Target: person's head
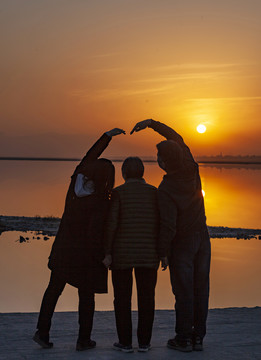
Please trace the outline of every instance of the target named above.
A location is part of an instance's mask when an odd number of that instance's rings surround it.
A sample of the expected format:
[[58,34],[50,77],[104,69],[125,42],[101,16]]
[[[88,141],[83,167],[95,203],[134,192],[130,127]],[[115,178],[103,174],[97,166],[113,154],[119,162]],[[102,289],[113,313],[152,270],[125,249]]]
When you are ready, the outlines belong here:
[[144,171],[144,166],[142,160],[138,157],[129,157],[125,159],[122,165],[122,175],[125,180],[132,178],[138,179],[143,177]]
[[104,158],[100,158],[92,162],[87,165],[83,172],[88,179],[93,181],[96,194],[99,194],[107,198],[109,197],[114,185],[115,177],[115,170],[114,166],[110,160]]
[[168,173],[177,170],[182,167],[183,163],[183,153],[182,149],[178,143],[172,140],[167,140],[160,142],[157,146],[158,153],[157,154],[157,160],[158,164],[162,169]]

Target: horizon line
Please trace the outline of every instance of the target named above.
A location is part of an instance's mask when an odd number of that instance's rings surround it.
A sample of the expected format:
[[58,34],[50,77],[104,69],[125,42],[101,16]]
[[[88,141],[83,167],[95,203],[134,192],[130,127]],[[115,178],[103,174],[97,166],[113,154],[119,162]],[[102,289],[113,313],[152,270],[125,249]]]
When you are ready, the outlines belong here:
[[[235,164],[252,165],[250,164],[256,165],[261,164],[261,155],[235,155],[237,156],[231,155],[201,155],[199,156],[195,156],[196,162],[204,164]],[[56,157],[18,157],[14,156],[6,157],[0,156],[0,160],[21,161],[65,161],[69,162],[70,161],[81,161],[83,158],[78,158]],[[157,159],[153,157],[147,156],[143,156],[145,157],[141,157],[143,162],[148,163],[156,163]],[[109,159],[113,162],[123,162],[126,157],[122,157],[114,158],[113,157]],[[250,161],[245,160],[247,159],[256,158],[260,158],[260,160]],[[226,160],[226,158],[234,158],[238,160]]]

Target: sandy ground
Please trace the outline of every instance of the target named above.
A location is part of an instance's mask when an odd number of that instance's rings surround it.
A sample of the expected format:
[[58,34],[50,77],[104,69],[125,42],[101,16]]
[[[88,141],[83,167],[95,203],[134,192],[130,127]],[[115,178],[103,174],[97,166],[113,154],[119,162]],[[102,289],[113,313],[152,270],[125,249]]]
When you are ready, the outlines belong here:
[[[35,231],[47,236],[54,236],[57,232],[60,221],[60,218],[50,217],[32,217],[10,216],[6,216],[0,215],[0,234],[5,231],[20,231],[24,232],[31,231]],[[233,228],[218,226],[210,226],[208,227],[211,238],[228,238],[247,239],[256,238],[261,240],[261,229],[253,229]]]
[[0,325],[0,360],[45,359],[51,360],[90,359],[112,360],[131,358],[139,359],[164,360],[172,359],[181,360],[185,359],[194,360],[200,359],[207,360],[261,360],[261,307],[253,308],[237,308],[213,309],[209,311],[208,326],[208,332],[205,338],[203,352],[183,353],[166,348],[166,341],[174,335],[174,311],[168,310],[156,310],[152,342],[152,349],[147,353],[137,353],[136,327],[137,321],[137,312],[133,312],[133,345],[136,352],[129,354],[121,353],[112,349],[113,342],[117,340],[115,329],[114,313],[110,311],[106,312],[96,312],[94,322],[93,334],[92,338],[97,341],[96,349],[79,352],[75,351],[78,325],[76,312],[62,312],[54,314],[51,336],[55,346],[51,349],[43,349],[31,340],[34,333],[37,319],[37,313],[0,313],[1,320]]

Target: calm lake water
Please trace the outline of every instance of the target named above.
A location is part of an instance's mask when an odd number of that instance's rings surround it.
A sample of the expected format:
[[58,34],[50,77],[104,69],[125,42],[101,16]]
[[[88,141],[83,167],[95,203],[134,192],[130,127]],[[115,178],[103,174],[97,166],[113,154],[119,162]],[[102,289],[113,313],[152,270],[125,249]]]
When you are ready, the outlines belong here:
[[[0,161],[1,170],[0,181],[0,215],[34,216],[62,216],[64,201],[71,175],[77,163],[73,162],[19,161]],[[43,293],[47,285],[50,273],[46,265],[53,239],[45,240],[32,240],[33,233],[24,234],[17,232],[9,232],[1,234],[0,273],[1,290],[0,307],[0,312],[25,312],[38,311]],[[201,165],[200,170],[205,198],[208,225],[253,228],[261,228],[260,214],[261,210],[261,166],[253,166],[243,167],[233,166]],[[260,256],[261,252],[261,240],[212,239],[211,289],[210,298],[210,307],[261,306],[261,287],[259,286],[261,270]],[[168,271],[163,272],[159,269],[156,293],[156,308],[161,309],[173,309],[174,299],[170,287]],[[57,311],[77,310],[78,302],[76,289],[68,285],[58,302]],[[156,186],[160,183],[163,173],[155,163],[146,163],[145,180]],[[111,284],[109,280],[109,295],[96,295],[96,309],[101,310],[111,310],[113,298]],[[120,171],[121,163],[115,163],[116,169],[116,185],[122,183]],[[17,240],[21,234],[30,238],[29,242],[20,244]],[[133,308],[136,309],[136,294],[134,290],[133,299]]]

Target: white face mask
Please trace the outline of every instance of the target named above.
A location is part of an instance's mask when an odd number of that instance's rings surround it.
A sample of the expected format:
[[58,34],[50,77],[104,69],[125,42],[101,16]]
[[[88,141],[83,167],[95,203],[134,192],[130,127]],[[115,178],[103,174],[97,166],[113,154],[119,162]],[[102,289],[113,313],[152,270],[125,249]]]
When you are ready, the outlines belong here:
[[93,194],[95,190],[93,181],[92,180],[88,180],[88,178],[82,174],[79,173],[77,176],[75,184],[74,191],[77,197],[82,197],[87,196]]

